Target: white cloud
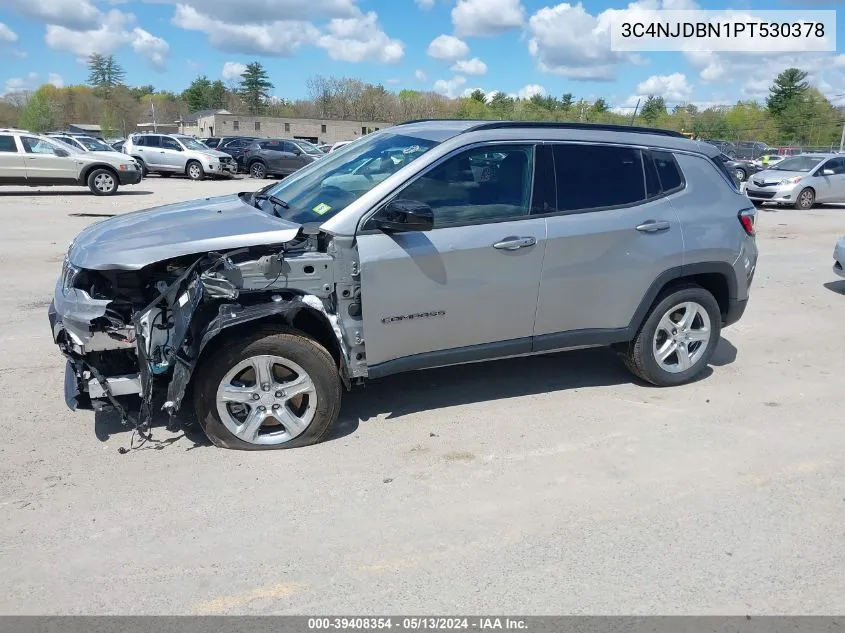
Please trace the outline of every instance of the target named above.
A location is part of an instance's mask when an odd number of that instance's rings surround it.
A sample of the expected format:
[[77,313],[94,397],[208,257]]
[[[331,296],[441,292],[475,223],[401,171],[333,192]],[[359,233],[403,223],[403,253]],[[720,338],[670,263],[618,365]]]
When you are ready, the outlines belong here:
[[417,5],[422,9],[425,10],[431,9],[435,5],[435,0],[415,0]]
[[222,79],[228,81],[239,80],[246,70],[246,65],[242,63],[230,61],[224,63],[221,73]]
[[206,33],[211,45],[222,50],[240,53],[287,57],[292,55],[304,43],[313,43],[321,34],[310,22],[291,21],[276,21],[259,24],[234,24],[215,19],[198,12],[195,8],[185,5],[177,5],[172,23],[181,28]]
[[180,7],[190,8],[213,20],[236,25],[270,23],[275,22],[308,20],[318,18],[353,17],[360,12],[356,5],[356,0],[243,0],[231,1],[209,0],[145,0],[150,3],[175,4],[178,12]]
[[34,72],[30,72],[25,78],[13,77],[6,80],[3,91],[2,96],[12,93],[33,90],[38,87],[37,81],[38,79],[38,74]]
[[435,81],[433,88],[434,91],[450,98],[454,98],[457,94],[466,84],[466,79],[462,76],[455,76],[451,79],[447,80],[442,79]]
[[350,18],[335,18],[330,21],[327,33],[319,37],[317,45],[327,50],[329,57],[334,60],[351,62],[372,61],[384,63],[395,63],[404,57],[404,44],[399,40],[390,38],[380,27],[377,14],[373,11]]
[[395,85],[399,84],[403,81],[402,80],[398,78],[388,78],[385,83],[386,83],[390,85]]
[[689,84],[685,75],[681,73],[674,73],[669,75],[655,75],[651,76],[637,86],[637,91],[638,95],[651,95],[663,97],[668,102],[688,102],[692,95],[693,86]]
[[64,80],[59,74],[55,73],[49,73],[48,78],[48,83],[56,87],[60,88],[64,86]]
[[[540,70],[561,75],[574,80],[609,81],[615,79],[615,66],[622,62],[636,62],[638,58],[628,53],[613,52],[610,48],[610,26],[612,10],[605,11],[597,16],[589,14],[580,3],[576,5],[563,3],[556,6],[542,8],[529,18],[529,51],[535,59]],[[637,7],[635,2],[628,7]]]
[[520,89],[517,96],[522,99],[529,99],[534,96],[539,95],[543,96],[547,93],[546,89],[542,86],[537,84],[529,84]]
[[28,52],[21,50],[12,50],[11,53],[14,56],[20,59],[23,59],[28,57]]
[[460,36],[479,36],[496,35],[523,25],[525,10],[520,0],[458,0],[457,4],[453,9],[451,15],[456,34]]
[[436,59],[447,61],[455,61],[468,55],[469,51],[469,46],[462,40],[451,35],[441,34],[430,43],[427,50],[428,55]]
[[483,75],[487,73],[488,68],[486,64],[477,57],[470,59],[456,62],[450,69],[456,72],[472,75]]
[[14,42],[18,40],[17,34],[11,30],[8,26],[1,22],[0,23],[0,41],[10,42]]
[[95,27],[102,16],[101,12],[94,6],[90,0],[4,0],[4,5],[13,9],[29,18],[49,24],[62,26],[73,29],[85,29]]
[[134,20],[134,16],[114,9],[101,16],[100,25],[97,29],[83,30],[75,30],[62,26],[51,24],[47,25],[45,39],[48,46],[56,50],[72,53],[82,60],[94,53],[106,55],[112,54],[121,47],[127,45],[131,46],[135,53],[146,60],[154,67],[162,69],[169,51],[169,44],[163,39],[153,35],[139,27],[129,28]]
[[421,69],[417,69],[414,74],[415,77],[418,81],[423,82],[427,81],[427,74]]

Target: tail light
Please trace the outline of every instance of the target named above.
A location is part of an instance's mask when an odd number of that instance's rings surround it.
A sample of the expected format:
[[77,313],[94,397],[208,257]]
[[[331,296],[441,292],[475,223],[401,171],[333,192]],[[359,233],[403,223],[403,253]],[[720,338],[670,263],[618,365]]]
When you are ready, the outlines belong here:
[[740,224],[748,236],[755,236],[755,229],[756,211],[748,209],[739,212],[738,217]]

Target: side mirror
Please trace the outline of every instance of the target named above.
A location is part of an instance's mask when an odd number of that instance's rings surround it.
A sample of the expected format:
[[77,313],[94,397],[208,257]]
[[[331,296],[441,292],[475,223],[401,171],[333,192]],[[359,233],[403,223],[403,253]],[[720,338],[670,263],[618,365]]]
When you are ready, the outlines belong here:
[[62,148],[56,148],[54,151],[55,155],[61,157],[67,157],[71,154],[68,151]]
[[374,219],[374,223],[377,228],[386,232],[427,231],[433,229],[434,217],[432,209],[426,204],[410,200],[397,199],[388,204]]
[[823,176],[831,176],[835,175],[835,173],[833,169],[828,168],[824,168],[821,172]]
[[294,147],[292,151],[293,154],[297,156],[301,155],[302,153],[302,152],[298,147]]

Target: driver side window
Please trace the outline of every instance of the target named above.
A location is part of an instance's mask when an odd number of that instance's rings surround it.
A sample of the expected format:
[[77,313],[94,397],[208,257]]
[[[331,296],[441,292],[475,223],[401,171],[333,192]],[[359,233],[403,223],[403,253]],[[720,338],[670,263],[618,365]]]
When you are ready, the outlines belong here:
[[828,161],[823,165],[822,170],[823,171],[828,169],[833,171],[834,175],[845,175],[845,158],[833,158]]
[[452,225],[479,223],[528,216],[530,211],[534,161],[534,147],[530,145],[500,145],[474,148],[452,157],[422,175],[399,194],[401,198],[426,204],[432,209],[435,229]]
[[57,146],[42,139],[39,139],[34,137],[22,136],[21,139],[26,153],[37,154],[56,155]]
[[174,150],[177,151],[181,151],[181,147],[177,141],[171,138],[167,137],[161,137],[161,147],[164,149]]

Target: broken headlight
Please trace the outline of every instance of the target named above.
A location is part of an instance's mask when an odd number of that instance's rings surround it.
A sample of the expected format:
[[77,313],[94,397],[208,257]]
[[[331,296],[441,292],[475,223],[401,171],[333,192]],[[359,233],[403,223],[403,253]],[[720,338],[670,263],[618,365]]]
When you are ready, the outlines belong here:
[[66,293],[69,289],[73,288],[78,276],[82,272],[81,269],[72,265],[67,258],[65,258],[62,269],[61,277],[62,279],[62,290]]

